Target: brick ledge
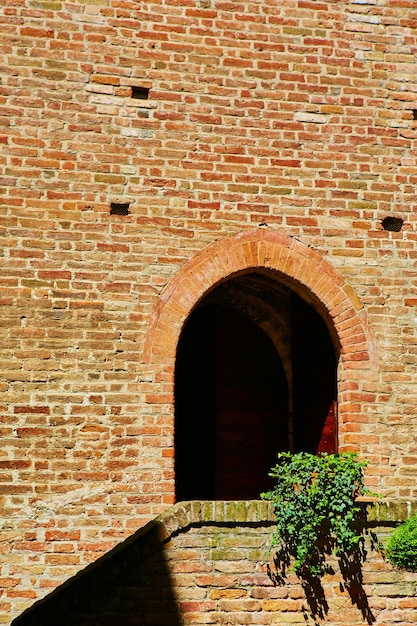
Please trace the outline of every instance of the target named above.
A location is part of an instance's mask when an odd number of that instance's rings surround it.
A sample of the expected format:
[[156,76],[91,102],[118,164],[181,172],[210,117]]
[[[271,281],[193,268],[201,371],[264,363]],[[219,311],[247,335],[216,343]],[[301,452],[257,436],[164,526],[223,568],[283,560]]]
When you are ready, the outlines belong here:
[[[189,527],[208,523],[223,524],[255,524],[267,526],[273,525],[275,518],[272,503],[260,500],[253,500],[249,501],[189,501],[177,503],[144,527],[143,531],[154,525],[159,526],[161,539],[166,539],[171,536],[185,530]],[[367,513],[367,523],[373,523],[377,522],[394,524],[403,522],[417,512],[417,502],[405,501],[388,501],[379,502],[362,500]]]

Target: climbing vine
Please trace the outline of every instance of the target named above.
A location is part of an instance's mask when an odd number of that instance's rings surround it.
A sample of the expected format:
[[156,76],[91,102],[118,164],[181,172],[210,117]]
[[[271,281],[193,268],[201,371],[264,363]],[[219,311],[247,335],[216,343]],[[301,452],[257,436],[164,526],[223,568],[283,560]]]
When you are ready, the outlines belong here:
[[307,453],[293,454],[285,452],[278,454],[277,463],[269,474],[276,479],[276,486],[268,492],[261,494],[262,498],[272,501],[276,517],[276,528],[273,534],[272,547],[280,549],[281,563],[292,560],[292,567],[299,577],[321,577],[325,572],[326,554],[333,552],[337,555],[350,555],[359,549],[362,536],[356,524],[364,511],[357,501],[357,497],[371,494],[364,484],[364,469],[367,464],[365,460],[359,460],[357,454],[352,453],[330,454],[325,453],[318,456]]

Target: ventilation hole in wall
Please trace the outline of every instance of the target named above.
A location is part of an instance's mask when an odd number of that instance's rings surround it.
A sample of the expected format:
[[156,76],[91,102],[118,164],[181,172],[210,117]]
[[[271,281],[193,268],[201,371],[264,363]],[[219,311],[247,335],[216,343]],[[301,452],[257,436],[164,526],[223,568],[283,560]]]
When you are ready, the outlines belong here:
[[396,217],[388,216],[382,220],[382,225],[384,229],[385,230],[390,231],[397,232],[401,231],[403,224],[403,219]]
[[113,215],[128,215],[129,213],[129,209],[130,203],[118,203],[112,202],[110,205],[110,214]]
[[413,109],[415,110],[412,110],[413,118],[413,120],[417,120],[417,109]]
[[134,99],[146,100],[149,96],[149,88],[138,86],[132,86],[131,89],[131,97]]

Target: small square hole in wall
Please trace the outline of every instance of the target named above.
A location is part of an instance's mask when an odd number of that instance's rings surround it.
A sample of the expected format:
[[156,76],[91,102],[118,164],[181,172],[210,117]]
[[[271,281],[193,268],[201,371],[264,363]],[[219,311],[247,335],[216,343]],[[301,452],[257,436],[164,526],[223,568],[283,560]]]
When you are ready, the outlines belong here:
[[382,220],[382,225],[384,230],[394,232],[400,232],[402,228],[403,224],[403,220],[401,218],[390,216],[388,216]]
[[124,216],[129,214],[129,209],[130,203],[120,203],[112,202],[110,205],[110,214],[113,215],[120,215]]
[[417,109],[413,109],[415,110],[412,110],[413,120],[417,120]]
[[149,98],[149,88],[138,86],[132,86],[131,89],[131,96],[134,100],[135,99],[145,100]]

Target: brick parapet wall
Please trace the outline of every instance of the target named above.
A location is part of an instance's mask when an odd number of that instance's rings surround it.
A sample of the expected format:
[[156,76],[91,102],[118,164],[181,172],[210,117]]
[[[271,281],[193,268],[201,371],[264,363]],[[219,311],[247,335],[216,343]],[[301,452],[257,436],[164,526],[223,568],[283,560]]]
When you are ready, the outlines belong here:
[[143,624],[183,624],[314,624],[312,610],[322,609],[324,613],[319,621],[331,625],[376,623],[386,625],[408,626],[416,622],[417,602],[415,595],[417,575],[394,570],[370,544],[370,530],[382,542],[395,526],[417,510],[416,503],[402,502],[367,505],[367,520],[363,527],[368,552],[366,560],[350,581],[341,575],[335,559],[329,559],[336,573],[324,576],[321,596],[304,587],[294,574],[289,573],[283,584],[275,583],[273,555],[268,548],[274,521],[272,504],[260,501],[224,502],[195,502],[178,503],[86,570],[14,621],[14,626],[37,626],[55,623],[85,625],[92,623]]

